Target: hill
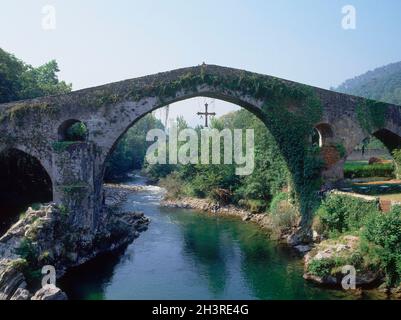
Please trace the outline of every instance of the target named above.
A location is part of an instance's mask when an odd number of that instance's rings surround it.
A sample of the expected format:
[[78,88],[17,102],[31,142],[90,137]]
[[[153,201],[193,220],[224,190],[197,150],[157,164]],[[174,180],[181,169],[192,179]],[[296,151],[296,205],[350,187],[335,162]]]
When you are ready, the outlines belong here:
[[399,62],[390,64],[376,69],[346,81],[338,87],[333,89],[334,90],[340,92],[386,102],[401,105],[401,61]]

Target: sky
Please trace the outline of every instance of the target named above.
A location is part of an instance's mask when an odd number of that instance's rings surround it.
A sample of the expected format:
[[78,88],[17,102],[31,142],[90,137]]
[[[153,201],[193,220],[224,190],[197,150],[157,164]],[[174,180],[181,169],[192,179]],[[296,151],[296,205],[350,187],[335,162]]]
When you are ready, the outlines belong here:
[[[160,0],[156,1],[114,0],[2,0],[0,6],[0,47],[35,67],[56,58],[61,71],[59,75],[61,79],[73,84],[74,90],[174,69],[206,63],[238,68],[279,77],[324,88],[335,87],[345,80],[380,66],[401,60],[401,1],[397,0],[247,0],[202,0]],[[178,103],[170,108],[170,118],[182,113],[192,125],[202,120],[194,114],[202,109],[203,98]],[[341,9],[346,5],[353,5],[356,15],[356,29],[346,29],[342,27],[343,14]],[[49,12],[43,12],[49,4],[55,9],[55,27],[49,30],[43,27],[43,22]],[[220,101],[209,101],[213,110],[220,115],[233,109],[231,105]]]

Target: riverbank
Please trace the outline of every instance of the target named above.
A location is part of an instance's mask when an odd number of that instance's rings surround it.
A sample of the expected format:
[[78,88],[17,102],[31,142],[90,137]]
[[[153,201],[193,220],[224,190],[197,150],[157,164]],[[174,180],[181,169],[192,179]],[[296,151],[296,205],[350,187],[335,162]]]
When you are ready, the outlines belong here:
[[308,244],[302,244],[297,241],[294,241],[293,236],[298,229],[297,224],[294,224],[286,228],[278,230],[275,224],[275,222],[271,215],[264,213],[253,213],[233,205],[221,205],[218,203],[207,199],[203,199],[188,197],[182,197],[178,199],[164,199],[160,204],[161,206],[173,208],[189,209],[200,210],[211,214],[218,215],[237,217],[246,222],[251,222],[256,224],[263,229],[269,232],[272,238],[279,241],[287,244],[293,248],[302,255],[306,254],[312,247]]
[[150,221],[142,212],[126,212],[121,210],[120,205],[133,189],[110,185],[105,188],[107,197],[102,219],[97,229],[90,233],[83,233],[79,230],[73,230],[70,226],[68,213],[64,208],[53,204],[43,205],[37,210],[29,208],[19,221],[10,228],[0,239],[0,300],[55,300],[68,298],[56,287],[49,287],[40,289],[41,267],[45,265],[51,265],[55,267],[57,279],[61,277],[68,268],[81,265],[102,253],[115,250],[126,246],[139,236],[142,231],[146,230]]
[[[346,235],[337,239],[324,239],[314,231],[314,240],[311,244],[295,245],[289,241],[290,233],[283,234],[278,240],[285,243],[296,250],[303,256],[304,266],[304,279],[323,287],[329,287],[341,289],[341,282],[345,275],[342,273],[341,260],[345,265],[350,264],[356,259],[356,255],[360,246],[360,240],[358,236]],[[177,199],[166,199],[161,202],[162,206],[173,208],[181,208],[199,210],[215,215],[230,216],[238,217],[243,221],[256,223],[260,227],[272,233],[274,229],[272,218],[270,214],[255,214],[232,205],[222,206],[208,199],[199,199],[187,197]],[[356,276],[356,290],[352,290],[361,298],[366,294],[373,295],[382,299],[388,298],[393,299],[401,299],[401,287],[389,287],[383,284],[383,274],[379,271],[373,271],[366,267],[358,265]],[[325,261],[337,261],[340,265],[325,265]],[[358,197],[364,201],[377,201],[366,197]],[[344,196],[344,194],[333,192],[332,195],[340,195]]]

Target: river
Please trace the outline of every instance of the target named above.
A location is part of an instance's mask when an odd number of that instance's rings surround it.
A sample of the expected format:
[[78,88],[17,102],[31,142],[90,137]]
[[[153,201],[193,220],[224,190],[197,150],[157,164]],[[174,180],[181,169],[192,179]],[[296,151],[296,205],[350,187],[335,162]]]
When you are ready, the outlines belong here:
[[319,288],[307,282],[302,278],[303,270],[302,259],[289,248],[269,239],[268,235],[257,226],[251,223],[244,223],[240,219],[214,216],[192,210],[165,208],[158,206],[163,196],[163,190],[155,186],[146,186],[144,178],[137,176],[127,184],[145,186],[143,191],[132,193],[124,204],[124,209],[142,211],[151,219],[149,229],[124,250],[103,255],[83,265],[69,271],[60,281],[59,285],[68,295],[70,299],[339,299],[351,298],[340,291]]

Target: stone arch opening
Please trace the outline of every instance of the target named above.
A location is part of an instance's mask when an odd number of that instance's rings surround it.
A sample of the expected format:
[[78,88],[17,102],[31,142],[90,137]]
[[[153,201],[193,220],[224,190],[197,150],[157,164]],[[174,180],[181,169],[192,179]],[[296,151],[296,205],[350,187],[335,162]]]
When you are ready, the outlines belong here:
[[328,181],[332,181],[337,180],[342,178],[342,170],[344,158],[346,151],[342,145],[342,144],[335,141],[335,136],[331,125],[327,123],[319,123],[313,127],[312,138],[311,136],[312,147],[319,147],[320,156],[323,161],[323,167],[322,176]]
[[334,134],[332,128],[329,124],[325,123],[320,123],[314,127],[312,137],[312,143],[318,145],[316,146],[322,147],[331,144],[334,137]]
[[381,129],[371,134],[375,137],[381,141],[387,148],[391,153],[393,150],[401,148],[401,137],[398,135],[387,129]]
[[87,127],[84,122],[74,119],[70,119],[65,121],[59,126],[58,131],[58,140],[61,141],[75,141],[77,142],[86,140],[88,136],[88,131]]
[[313,128],[312,133],[310,139],[310,143],[311,141],[312,146],[316,147],[320,147],[321,145],[321,136],[319,132],[316,128]]
[[0,236],[18,219],[19,215],[31,205],[37,203],[46,203],[52,201],[53,194],[52,189],[52,182],[50,177],[38,159],[20,150],[11,148],[4,150],[0,153]]
[[396,200],[401,192],[400,174],[401,154],[401,137],[397,134],[390,130],[382,128],[364,137],[360,143],[355,146],[351,153],[347,155],[344,165],[345,191],[352,191],[358,193],[376,196],[380,198],[380,203],[386,203],[392,199]]

